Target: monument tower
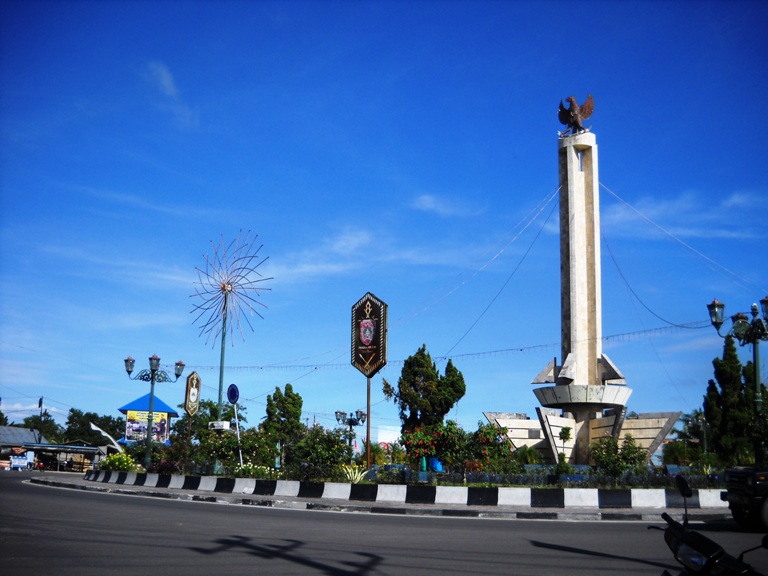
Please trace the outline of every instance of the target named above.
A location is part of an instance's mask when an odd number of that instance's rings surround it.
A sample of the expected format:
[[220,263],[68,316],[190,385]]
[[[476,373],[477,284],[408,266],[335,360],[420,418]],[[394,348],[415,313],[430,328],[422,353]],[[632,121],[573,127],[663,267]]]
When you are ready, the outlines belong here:
[[[595,135],[582,127],[581,120],[591,116],[593,102],[591,95],[580,108],[574,98],[569,98],[570,110],[560,104],[560,121],[570,127],[558,140],[558,153],[560,220],[561,333],[561,359],[552,359],[533,381],[533,385],[550,384],[533,390],[542,408],[537,408],[538,424],[523,414],[486,412],[485,418],[507,428],[514,446],[533,445],[540,449],[548,460],[557,462],[557,453],[563,451],[571,464],[589,464],[589,446],[599,437],[606,434],[618,439],[630,433],[652,455],[679,417],[679,413],[661,413],[626,416],[628,399],[633,391],[627,386],[623,375],[602,351],[602,311],[598,155]],[[571,440],[563,445],[558,433],[565,427],[572,429]]]
[[[602,352],[602,333],[599,196],[597,148],[595,135],[587,132],[559,139],[558,148],[560,195],[561,343],[561,365],[553,359],[534,380],[534,384],[554,383],[554,386],[537,387],[534,392],[542,407],[563,410],[559,418],[570,420],[575,442],[575,463],[588,463],[588,449],[591,437],[590,428],[607,413],[612,416],[611,427],[624,412],[632,389],[627,387],[623,376]],[[602,420],[600,429],[609,423]]]

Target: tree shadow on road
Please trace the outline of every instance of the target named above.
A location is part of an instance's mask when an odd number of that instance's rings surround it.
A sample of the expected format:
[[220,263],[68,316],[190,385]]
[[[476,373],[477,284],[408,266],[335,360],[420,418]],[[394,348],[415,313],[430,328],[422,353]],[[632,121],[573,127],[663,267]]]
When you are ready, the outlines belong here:
[[360,557],[359,561],[343,561],[339,563],[349,568],[341,568],[300,555],[300,549],[306,544],[298,540],[282,540],[272,544],[258,544],[252,541],[251,537],[235,535],[229,537],[222,538],[212,541],[216,546],[210,548],[190,547],[189,549],[202,555],[212,555],[229,552],[234,549],[240,549],[251,555],[270,560],[282,560],[311,568],[322,574],[327,574],[331,576],[351,576],[368,574],[374,571],[384,558],[374,554],[360,552],[354,553]]

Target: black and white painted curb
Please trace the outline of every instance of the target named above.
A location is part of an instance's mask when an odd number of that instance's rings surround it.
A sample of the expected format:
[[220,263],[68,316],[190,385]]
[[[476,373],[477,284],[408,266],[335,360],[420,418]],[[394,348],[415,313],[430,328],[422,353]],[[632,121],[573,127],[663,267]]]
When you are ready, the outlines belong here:
[[[488,508],[511,507],[519,510],[568,509],[618,510],[679,509],[684,507],[683,499],[675,489],[610,489],[564,488],[484,487],[333,483],[196,476],[167,475],[101,471],[90,471],[85,474],[84,480],[100,484],[132,486],[147,489],[160,488],[238,496],[261,496],[277,498],[313,499],[317,501],[344,501],[366,505],[447,505],[456,509],[462,506]],[[704,510],[727,513],[727,503],[720,501],[720,490],[714,489],[697,489],[687,503],[690,510]]]

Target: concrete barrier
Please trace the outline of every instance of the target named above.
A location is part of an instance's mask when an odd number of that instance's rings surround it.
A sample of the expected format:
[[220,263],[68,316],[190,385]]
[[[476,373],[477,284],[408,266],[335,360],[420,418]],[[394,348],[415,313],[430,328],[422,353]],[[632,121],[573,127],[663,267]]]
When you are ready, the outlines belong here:
[[[246,478],[201,477],[191,476],[88,471],[84,476],[85,480],[102,483],[189,490],[244,495],[261,495],[294,498],[313,498],[325,500],[360,501],[383,503],[459,505],[476,506],[495,506],[566,509],[675,509],[684,507],[682,499],[674,489],[620,489],[433,486],[422,485],[362,484],[304,482],[280,480],[275,481]],[[687,502],[690,509],[727,509],[727,504],[719,499],[720,489],[693,490],[694,494]]]

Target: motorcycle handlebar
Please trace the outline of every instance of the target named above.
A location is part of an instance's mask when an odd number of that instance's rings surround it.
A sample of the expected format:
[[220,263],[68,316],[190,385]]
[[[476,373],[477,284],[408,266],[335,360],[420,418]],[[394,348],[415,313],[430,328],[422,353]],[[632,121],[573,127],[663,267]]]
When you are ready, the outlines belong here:
[[671,517],[668,513],[664,512],[661,515],[664,520],[669,524],[679,524],[679,522],[678,522]]

